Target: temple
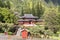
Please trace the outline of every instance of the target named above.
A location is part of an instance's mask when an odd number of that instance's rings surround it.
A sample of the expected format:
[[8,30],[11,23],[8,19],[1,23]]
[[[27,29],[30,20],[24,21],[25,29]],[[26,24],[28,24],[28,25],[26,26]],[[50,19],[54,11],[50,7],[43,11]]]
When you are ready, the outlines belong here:
[[37,26],[35,24],[38,22],[42,22],[42,20],[41,20],[36,16],[31,15],[33,14],[24,14],[24,16],[19,17],[18,23],[21,25],[30,26]]

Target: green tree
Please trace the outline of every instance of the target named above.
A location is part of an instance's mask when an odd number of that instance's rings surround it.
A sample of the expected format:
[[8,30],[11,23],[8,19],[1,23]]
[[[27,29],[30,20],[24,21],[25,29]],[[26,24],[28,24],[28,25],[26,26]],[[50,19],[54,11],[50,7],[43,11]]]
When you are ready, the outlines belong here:
[[0,22],[4,22],[3,21],[4,16],[0,13]]
[[37,15],[40,19],[44,13],[44,6],[43,8],[41,2],[38,1],[37,4],[37,9],[36,7],[37,11],[36,9],[37,13]]
[[15,21],[16,22],[17,21],[15,13],[14,15],[13,12],[6,8],[0,8],[1,12],[0,10],[1,20],[0,18],[1,22],[8,23],[13,23]]
[[58,6],[58,11],[60,14],[60,6]]
[[57,8],[53,9],[55,8],[51,8],[47,11],[46,12],[44,18],[46,27],[47,27],[53,31],[55,34],[57,32],[59,28],[59,24],[60,24],[58,20],[60,20],[58,17],[58,13],[57,10],[56,12]]
[[5,8],[9,8],[10,10],[10,1],[4,0],[0,0],[0,7]]

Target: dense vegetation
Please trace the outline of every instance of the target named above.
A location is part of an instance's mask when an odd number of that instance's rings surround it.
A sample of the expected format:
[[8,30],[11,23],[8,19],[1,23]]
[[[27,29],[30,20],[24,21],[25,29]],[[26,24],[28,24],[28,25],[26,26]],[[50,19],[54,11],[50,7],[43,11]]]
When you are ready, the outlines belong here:
[[[32,14],[39,17],[40,18],[46,21],[44,21],[45,25],[44,28],[42,28],[38,26],[37,30],[35,27],[34,30],[35,30],[34,33],[36,32],[37,34],[41,33],[40,34],[44,34],[45,31],[46,32],[50,32],[49,36],[51,33],[56,34],[59,32],[60,32],[60,6],[59,5],[55,5],[52,1],[49,1],[48,3],[43,0],[0,0],[0,22],[5,23],[16,23],[17,19],[18,21],[18,16],[20,16],[26,13]],[[32,28],[31,30],[33,30]],[[55,1],[56,0],[54,0],[54,1]],[[41,29],[38,29],[39,28]],[[39,31],[38,32],[38,30],[39,30]],[[48,30],[49,31],[47,31],[47,30]],[[43,32],[43,33],[42,33],[42,32]]]

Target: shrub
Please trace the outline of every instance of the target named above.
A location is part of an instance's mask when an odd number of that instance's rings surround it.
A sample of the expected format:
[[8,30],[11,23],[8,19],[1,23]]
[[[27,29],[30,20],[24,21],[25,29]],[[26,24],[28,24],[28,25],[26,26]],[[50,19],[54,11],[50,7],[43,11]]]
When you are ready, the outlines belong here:
[[8,32],[9,31],[12,26],[13,28],[13,24],[5,23],[0,23],[0,33],[2,33],[6,31]]
[[13,35],[13,33],[12,32],[8,32],[8,35]]

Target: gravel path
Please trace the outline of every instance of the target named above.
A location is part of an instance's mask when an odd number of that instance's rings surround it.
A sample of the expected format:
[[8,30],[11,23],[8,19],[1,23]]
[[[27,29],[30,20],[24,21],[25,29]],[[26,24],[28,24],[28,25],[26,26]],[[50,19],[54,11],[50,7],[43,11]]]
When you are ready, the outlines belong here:
[[[22,38],[13,37],[11,38],[4,37],[0,37],[0,40],[22,40]],[[29,40],[56,40],[54,39],[50,39],[38,38],[34,38],[32,39],[26,39]]]
[[[4,35],[0,35],[0,40],[22,40],[22,38],[17,36],[10,36]],[[29,40],[54,40],[56,39],[52,39],[40,38],[34,38],[32,39],[26,39]]]

